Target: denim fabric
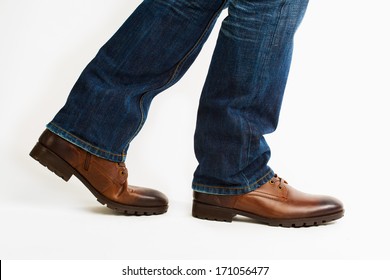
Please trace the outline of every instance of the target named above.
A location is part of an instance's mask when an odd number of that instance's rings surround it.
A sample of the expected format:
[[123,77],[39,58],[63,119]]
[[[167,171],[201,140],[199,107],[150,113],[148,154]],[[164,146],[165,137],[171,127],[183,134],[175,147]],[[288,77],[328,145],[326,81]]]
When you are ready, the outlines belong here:
[[172,85],[182,77],[199,53],[221,11],[227,7],[229,15],[224,19],[200,101],[195,136],[195,152],[199,164],[194,174],[193,187],[195,191],[218,194],[243,194],[259,187],[273,176],[273,172],[267,164],[270,157],[270,149],[262,136],[276,130],[284,90],[290,65],[294,34],[306,9],[309,0],[144,0],[114,35],[99,51],[82,73],[73,88],[64,106],[47,126],[53,132],[80,147],[100,157],[117,162],[124,161],[131,141],[138,133],[145,122],[151,101],[156,95]]

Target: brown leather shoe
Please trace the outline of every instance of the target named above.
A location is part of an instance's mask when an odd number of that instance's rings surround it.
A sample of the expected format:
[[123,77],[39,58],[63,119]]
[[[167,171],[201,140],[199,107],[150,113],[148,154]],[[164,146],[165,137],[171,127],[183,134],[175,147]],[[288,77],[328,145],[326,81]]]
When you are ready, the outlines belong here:
[[144,215],[161,214],[166,212],[168,207],[168,201],[166,196],[157,190],[132,186],[128,186],[127,181],[128,174],[127,169],[124,163],[117,163],[106,160],[93,155],[65,140],[48,130],[45,130],[39,139],[39,141],[30,153],[31,156],[67,182],[73,174],[88,188],[101,204],[106,205],[110,208],[125,214],[132,215]]
[[344,213],[343,205],[340,201],[332,197],[306,194],[297,190],[292,187],[283,179],[275,175],[270,181],[253,191],[243,195],[214,195],[194,192],[193,211],[193,216],[198,218],[205,219],[231,222],[234,216],[241,215],[255,219],[262,223],[273,226],[294,227],[309,226],[323,224],[341,218]]

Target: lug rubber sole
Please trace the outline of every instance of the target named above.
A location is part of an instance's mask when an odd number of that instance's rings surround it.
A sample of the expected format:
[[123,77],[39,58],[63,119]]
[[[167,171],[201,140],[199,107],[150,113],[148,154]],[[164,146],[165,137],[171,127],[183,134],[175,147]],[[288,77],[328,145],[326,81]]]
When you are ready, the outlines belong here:
[[73,175],[77,177],[89,190],[97,199],[97,201],[103,205],[105,205],[109,208],[126,215],[156,215],[165,213],[168,209],[168,205],[161,206],[157,207],[144,207],[127,205],[115,202],[109,199],[104,196],[93,187],[84,176],[83,176],[67,162],[55,153],[40,143],[38,142],[34,147],[30,153],[30,156],[36,160],[41,164],[60,177],[67,182],[71,177]]
[[341,211],[327,215],[318,217],[314,217],[295,219],[275,219],[263,217],[255,214],[239,210],[212,205],[204,203],[194,200],[193,202],[192,215],[197,218],[202,219],[217,221],[232,222],[234,217],[237,215],[245,216],[253,219],[263,224],[272,226],[291,227],[303,227],[316,226],[320,225],[325,224],[343,217],[345,211]]

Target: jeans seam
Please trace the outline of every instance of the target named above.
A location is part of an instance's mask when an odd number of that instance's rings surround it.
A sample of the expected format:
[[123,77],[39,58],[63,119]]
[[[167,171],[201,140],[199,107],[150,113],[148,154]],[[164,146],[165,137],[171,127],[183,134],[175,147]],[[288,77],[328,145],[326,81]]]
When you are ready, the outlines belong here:
[[138,104],[138,107],[140,111],[141,115],[141,119],[139,124],[136,130],[130,138],[128,142],[126,144],[123,150],[122,151],[122,155],[125,155],[125,153],[130,143],[137,135],[141,129],[145,121],[145,119],[143,107],[143,101],[144,97],[147,93],[147,92],[142,94]]
[[274,42],[277,32],[277,31],[280,25],[281,17],[283,13],[284,9],[285,8],[287,4],[287,0],[284,0],[281,5],[280,10],[278,15],[276,27],[272,36],[271,43],[271,48],[274,44]]
[[211,26],[214,20],[217,16],[223,9],[225,5],[228,0],[224,0],[221,5],[218,9],[213,15],[211,19],[209,21],[206,27],[201,35],[197,41],[194,45],[187,53],[183,58],[178,64],[175,70],[170,79],[164,86],[168,85],[171,81],[172,82],[184,63],[188,58],[194,51],[199,45],[202,40],[207,33]]
[[[266,72],[265,70],[268,66],[270,59],[270,54],[277,32],[278,29],[280,25],[280,21],[285,5],[286,7],[287,1],[288,0],[284,0],[281,4],[279,12],[277,18],[275,28],[273,31],[270,41],[269,45],[265,51],[266,51],[266,55],[264,56],[263,65],[262,63],[263,70],[261,71],[261,75],[259,78],[259,80],[264,80],[264,73]],[[255,96],[252,98],[256,98]]]
[[285,6],[286,6],[287,0],[284,0],[281,4],[277,19],[275,28],[271,38],[269,47],[267,51],[267,57],[265,66],[266,65],[267,65],[270,59],[270,51],[274,43],[275,38],[277,33],[277,31],[280,25],[281,17],[283,11]]
[[251,152],[250,154],[250,152],[252,140],[253,133],[252,130],[250,123],[246,117],[244,115],[244,118],[247,123],[249,130],[250,135],[249,136],[247,151],[246,161],[246,165],[249,165],[250,157]]
[[[146,92],[142,94],[139,103],[139,107],[141,114],[141,119],[139,124],[136,130],[133,135],[127,143],[126,147],[128,146],[130,142],[134,139],[141,129],[143,125],[145,122],[145,116],[143,107],[143,103],[144,97],[154,91],[157,91],[162,90],[166,87],[173,81],[174,81],[181,68],[190,55],[192,54],[199,45],[204,37],[207,33],[216,17],[223,9],[228,0],[224,0],[221,5],[216,12],[212,16],[203,32],[199,38],[195,43],[193,46],[186,54],[177,64],[173,73],[166,83],[154,90]],[[125,154],[125,150],[123,150],[121,154]]]
[[249,181],[244,172],[240,172],[242,173],[240,174],[243,179],[244,179],[247,186],[250,186],[251,185]]

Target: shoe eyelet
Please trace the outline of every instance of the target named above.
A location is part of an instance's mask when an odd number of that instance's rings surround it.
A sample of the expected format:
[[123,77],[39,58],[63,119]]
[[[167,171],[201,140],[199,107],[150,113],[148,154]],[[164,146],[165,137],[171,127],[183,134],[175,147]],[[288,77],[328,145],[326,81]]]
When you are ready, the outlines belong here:
[[270,184],[274,184],[275,182],[272,180],[270,180]]

